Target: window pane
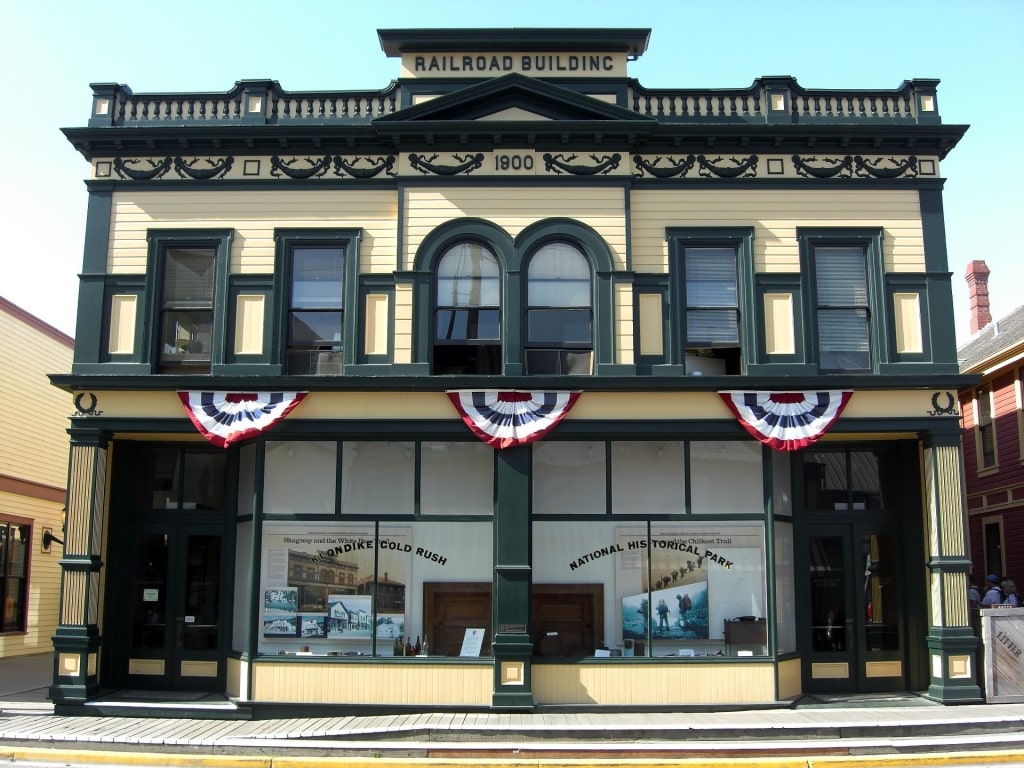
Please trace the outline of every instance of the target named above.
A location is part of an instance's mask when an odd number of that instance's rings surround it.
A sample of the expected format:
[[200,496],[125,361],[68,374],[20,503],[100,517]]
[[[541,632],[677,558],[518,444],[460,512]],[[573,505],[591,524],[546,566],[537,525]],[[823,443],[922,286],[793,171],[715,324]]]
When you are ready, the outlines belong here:
[[333,514],[335,510],[335,491],[337,468],[337,447],[335,442],[292,441],[286,442],[267,442],[266,448],[263,509],[268,514]]
[[686,248],[685,252],[686,290],[687,306],[692,307],[737,307],[736,252],[731,248]]
[[497,306],[500,302],[500,274],[497,258],[487,249],[478,243],[460,243],[449,249],[438,264],[437,273],[437,306],[461,307],[486,306]]
[[561,442],[542,441],[533,444],[533,514],[606,514],[605,450],[603,442]]
[[735,310],[694,310],[687,310],[687,347],[698,347],[733,346],[739,345],[739,337],[738,314]]
[[408,515],[414,513],[415,469],[415,450],[412,442],[390,442],[346,441],[343,448],[342,489],[342,513],[357,515]]
[[334,342],[332,346],[341,347],[343,322],[343,312],[337,311],[325,311],[321,312],[307,311],[300,311],[291,313],[289,328],[289,346],[296,346],[311,345],[315,344],[324,345]]
[[443,309],[437,311],[437,339],[441,341],[494,340],[499,340],[499,311],[495,309],[469,309],[453,310]]
[[421,447],[420,490],[420,514],[455,515],[492,515],[494,510],[493,488],[494,462],[494,450],[480,441],[471,443],[453,442],[424,442]]
[[870,357],[868,315],[867,310],[857,309],[848,310],[818,310],[819,352],[819,364],[822,370],[870,370]]
[[868,304],[865,254],[861,247],[828,247],[815,249],[814,253],[818,302],[818,306],[864,306]]
[[213,314],[212,310],[176,310],[162,313],[161,348],[160,361],[168,363],[198,361],[209,361],[212,344],[212,334]]
[[344,249],[335,247],[305,247],[294,249],[292,256],[292,307],[297,309],[306,308],[341,308],[343,304],[344,270]]
[[589,309],[581,310],[528,310],[528,339],[529,343],[552,344],[565,344],[570,343],[589,344],[591,340],[591,314]]
[[530,307],[591,307],[591,276],[589,263],[584,255],[576,248],[566,243],[551,243],[540,248],[530,260],[528,271],[528,303]]
[[222,510],[225,505],[226,453],[198,453],[186,452],[184,457],[185,465],[183,495],[183,509],[207,509]]
[[164,262],[164,275],[163,298],[165,306],[172,305],[211,306],[213,299],[215,268],[215,250],[208,248],[199,249],[167,249]]
[[761,443],[749,441],[738,442],[726,441],[695,441],[690,444],[690,473],[692,513],[697,514],[762,514],[764,510],[764,497]]
[[684,454],[682,442],[613,442],[612,447],[612,512],[616,514],[664,514],[685,512]]

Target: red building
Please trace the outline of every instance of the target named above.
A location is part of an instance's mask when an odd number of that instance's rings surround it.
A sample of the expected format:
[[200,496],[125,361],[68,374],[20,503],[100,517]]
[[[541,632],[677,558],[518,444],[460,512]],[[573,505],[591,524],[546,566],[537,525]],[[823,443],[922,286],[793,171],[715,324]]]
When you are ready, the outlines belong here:
[[969,527],[970,554],[974,575],[981,587],[987,573],[993,573],[1018,581],[1024,578],[1024,408],[1024,305],[994,322],[991,317],[988,290],[989,271],[984,261],[973,261],[968,265],[966,277],[970,290],[972,339],[958,350],[961,372],[981,376],[977,385],[963,389],[959,393],[963,427],[963,451]]

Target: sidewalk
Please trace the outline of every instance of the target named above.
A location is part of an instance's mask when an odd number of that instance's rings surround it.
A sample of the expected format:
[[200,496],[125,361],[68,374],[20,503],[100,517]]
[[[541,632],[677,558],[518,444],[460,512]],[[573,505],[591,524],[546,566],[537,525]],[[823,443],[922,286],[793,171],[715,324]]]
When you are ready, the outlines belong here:
[[[52,668],[52,655],[0,659],[0,759],[144,765],[276,766],[309,765],[312,758],[347,765],[409,765],[409,758],[429,758],[450,765],[518,766],[587,758],[606,766],[700,759],[700,765],[755,765],[769,760],[773,767],[821,765],[820,755],[828,755],[831,766],[934,765],[940,757],[942,765],[1024,765],[1024,704],[943,706],[913,695],[804,699],[792,708],[702,712],[577,712],[548,710],[531,713],[443,713],[252,720],[122,717],[66,717],[55,715],[46,695]],[[175,702],[153,703],[165,713],[174,711]]]

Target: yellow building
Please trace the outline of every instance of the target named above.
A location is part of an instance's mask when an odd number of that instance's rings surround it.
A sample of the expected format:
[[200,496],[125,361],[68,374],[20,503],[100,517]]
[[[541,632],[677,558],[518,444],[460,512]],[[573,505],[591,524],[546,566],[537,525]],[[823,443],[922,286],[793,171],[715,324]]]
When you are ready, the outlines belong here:
[[61,575],[61,545],[48,536],[61,540],[66,491],[69,405],[66,394],[51,387],[47,377],[51,372],[70,370],[74,340],[8,301],[0,297],[0,396],[8,406],[4,429],[0,433],[0,602],[3,607],[0,628],[0,657],[50,652],[57,625]]
[[77,712],[105,687],[223,693],[244,710],[380,707],[528,709],[537,706],[723,706],[785,702],[806,693],[919,690],[942,702],[979,701],[967,599],[955,351],[939,165],[967,128],[940,121],[935,80],[911,80],[890,91],[807,91],[790,77],[766,77],[734,90],[646,89],[627,70],[648,45],[649,29],[461,30],[380,30],[383,53],[398,60],[398,78],[383,91],[290,93],[273,81],[240,81],[227,93],[135,94],[125,85],[96,83],[89,125],[64,132],[89,163],[89,207],[75,365],[54,383],[74,394],[67,536],[53,697],[62,711]]

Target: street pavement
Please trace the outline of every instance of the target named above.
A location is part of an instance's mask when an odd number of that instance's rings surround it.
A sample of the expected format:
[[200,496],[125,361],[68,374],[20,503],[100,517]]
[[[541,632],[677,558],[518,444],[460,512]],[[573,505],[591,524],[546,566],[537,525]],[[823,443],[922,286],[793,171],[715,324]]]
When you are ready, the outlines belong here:
[[[600,766],[604,768],[651,766],[770,766],[774,768],[862,768],[890,766],[1019,766],[1024,768],[1024,704],[940,705],[913,694],[806,698],[792,706],[721,711],[631,712],[540,710],[532,713],[450,712],[288,718],[259,720],[195,718],[196,704],[135,701],[133,713],[144,712],[148,705],[159,709],[160,717],[58,716],[46,696],[52,673],[51,654],[0,659],[0,760],[20,766],[201,766],[211,768],[289,768],[327,766],[390,768],[397,766],[520,768],[527,766]],[[220,700],[211,706],[223,708],[231,705]]]

